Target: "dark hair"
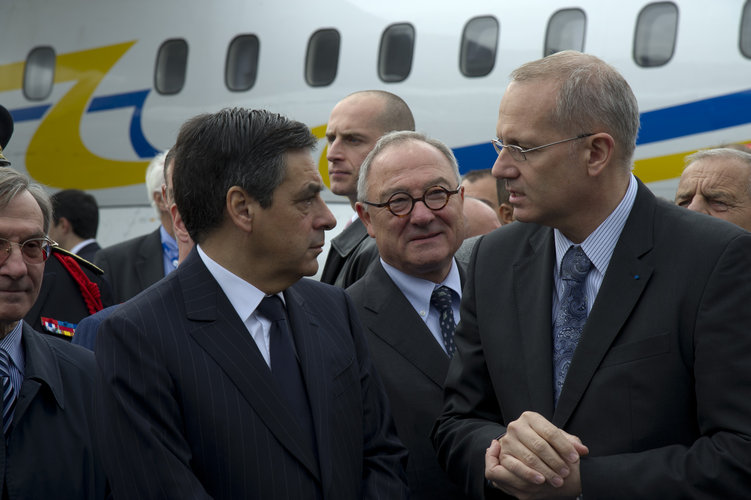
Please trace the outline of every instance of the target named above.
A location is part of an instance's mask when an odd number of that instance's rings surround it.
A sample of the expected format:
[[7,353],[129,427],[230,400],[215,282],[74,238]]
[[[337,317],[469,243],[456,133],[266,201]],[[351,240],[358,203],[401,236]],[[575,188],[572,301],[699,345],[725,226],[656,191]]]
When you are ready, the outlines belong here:
[[61,217],[65,217],[71,224],[73,232],[78,236],[85,239],[95,238],[97,233],[99,220],[99,211],[97,201],[92,195],[77,189],[66,189],[58,192],[52,195],[50,199],[52,204],[53,212],[53,220],[56,225]]
[[201,243],[207,235],[220,226],[225,216],[226,195],[231,186],[241,187],[264,208],[268,208],[272,203],[273,192],[284,180],[286,169],[286,153],[307,149],[311,151],[317,145],[317,140],[303,123],[263,110],[253,110],[241,108],[226,108],[216,113],[199,115],[187,121],[181,128],[174,147],[175,155],[173,170],[173,180],[174,200],[190,235],[196,243]]

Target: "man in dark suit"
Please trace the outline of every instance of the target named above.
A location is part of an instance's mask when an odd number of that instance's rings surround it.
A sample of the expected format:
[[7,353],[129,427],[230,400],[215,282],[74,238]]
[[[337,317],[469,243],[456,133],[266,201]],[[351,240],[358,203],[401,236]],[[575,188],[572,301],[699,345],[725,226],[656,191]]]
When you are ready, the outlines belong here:
[[751,378],[751,235],[728,223],[687,211],[656,198],[630,172],[639,121],[637,101],[621,74],[595,57],[567,50],[515,69],[499,107],[494,175],[505,179],[517,221],[478,240],[470,263],[456,339],[458,353],[447,374],[445,407],[433,433],[441,465],[475,498],[509,495],[526,498],[566,497],[603,498],[745,498],[751,490],[751,400],[748,396]]
[[171,217],[167,203],[162,193],[164,163],[168,152],[163,152],[156,156],[149,165],[146,174],[146,185],[150,200],[160,220],[160,226],[154,231],[102,249],[95,255],[94,263],[104,270],[107,279],[111,285],[116,303],[124,302],[163,278],[177,267],[178,249],[174,236]]
[[[443,384],[453,351],[453,332],[458,318],[462,288],[460,271],[453,257],[464,236],[463,192],[457,164],[452,152],[442,143],[414,132],[392,132],[382,137],[361,167],[357,210],[369,233],[375,239],[381,257],[360,280],[347,289],[360,314],[374,363],[383,380],[391,405],[398,434],[409,450],[408,475],[410,498],[428,500],[465,498],[440,467],[430,440],[430,431],[441,409]],[[444,308],[431,299],[438,293],[448,293],[444,318]]]
[[[408,105],[399,97],[386,91],[370,90],[353,93],[339,102],[331,112],[326,129],[328,169],[331,190],[334,194],[347,196],[354,211],[357,197],[357,182],[362,162],[383,134],[396,130],[415,130],[414,119]],[[362,276],[373,262],[379,258],[375,243],[369,238],[365,227],[355,213],[348,226],[332,240],[320,281],[346,288]]]
[[97,234],[99,219],[99,211],[97,201],[91,194],[75,189],[60,190],[51,196],[53,208],[53,223],[51,227],[49,236],[63,248],[91,262],[96,252],[101,248],[95,239]]
[[96,348],[100,375],[98,437],[116,498],[308,498],[337,499],[406,497],[404,462],[407,454],[396,435],[381,382],[373,369],[354,307],[343,290],[300,277],[316,274],[325,231],[336,223],[320,196],[323,185],[311,154],[317,141],[305,125],[262,110],[229,109],[193,118],[182,127],[177,140],[173,179],[175,202],[196,247],[173,274],[121,306],[100,327]]
[[35,302],[41,285],[45,262],[50,255],[50,240],[45,236],[50,224],[52,210],[48,197],[43,188],[12,169],[2,168],[0,174],[0,388],[1,451],[0,488],[3,498],[60,498],[99,499],[107,497],[106,479],[92,443],[93,397],[95,362],[92,353],[62,340],[38,333],[22,320]]

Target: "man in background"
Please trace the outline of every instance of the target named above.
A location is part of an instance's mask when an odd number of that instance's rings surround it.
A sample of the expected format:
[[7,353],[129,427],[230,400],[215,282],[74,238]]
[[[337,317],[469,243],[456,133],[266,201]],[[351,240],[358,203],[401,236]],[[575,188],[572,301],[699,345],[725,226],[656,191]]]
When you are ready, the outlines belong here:
[[178,248],[173,233],[171,215],[162,194],[163,173],[166,151],[155,157],[146,170],[146,186],[150,201],[157,213],[161,225],[155,231],[105,248],[96,253],[94,262],[103,269],[108,280],[111,285],[116,303],[124,302],[158,281],[176,268],[178,261]]
[[49,235],[58,245],[72,253],[78,255],[88,261],[92,261],[96,252],[101,248],[96,239],[99,221],[99,209],[95,198],[90,194],[77,189],[67,189],[59,191],[51,196],[51,200],[53,208],[53,221]]
[[[414,119],[408,105],[399,97],[386,91],[371,90],[357,92],[346,97],[335,106],[329,118],[326,133],[328,145],[327,154],[331,192],[347,197],[354,211],[357,195],[357,184],[360,166],[379,138],[386,133],[395,130],[415,130]],[[331,241],[331,246],[321,276],[321,281],[346,288],[361,277],[378,256],[376,245],[368,235],[363,224],[355,213],[349,223],[341,233]]]
[[462,186],[465,188],[465,197],[472,197],[482,201],[492,208],[502,226],[513,221],[513,208],[508,201],[509,198],[502,179],[498,179],[494,177],[490,168],[485,169],[478,169],[467,172],[462,178]]
[[731,222],[751,232],[751,153],[732,148],[719,148],[700,151],[687,157],[687,165],[681,176],[675,198],[676,204],[683,207]]

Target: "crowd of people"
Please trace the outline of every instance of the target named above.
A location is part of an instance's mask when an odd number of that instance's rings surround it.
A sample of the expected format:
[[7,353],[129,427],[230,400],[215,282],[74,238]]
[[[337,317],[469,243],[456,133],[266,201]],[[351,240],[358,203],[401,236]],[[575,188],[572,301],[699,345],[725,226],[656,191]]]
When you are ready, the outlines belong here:
[[462,179],[454,153],[444,143],[419,132],[406,101],[388,91],[366,90],[346,96],[332,109],[326,131],[330,190],[347,198],[355,213],[332,243],[320,280],[314,280],[326,234],[337,222],[320,195],[325,188],[312,154],[318,142],[306,124],[266,110],[235,108],[195,116],[183,124],[172,147],[149,164],[145,184],[161,225],[151,233],[101,250],[96,242],[97,200],[77,189],[51,195],[11,167],[3,155],[13,123],[0,106],[0,111],[0,209],[0,357],[4,463],[0,480],[3,498],[489,499],[494,498],[748,498],[751,487],[751,360],[751,165],[749,150],[731,145],[689,155],[673,202],[657,198],[631,171],[640,114],[632,89],[616,69],[594,56],[566,50],[516,68],[502,96],[493,145],[498,154],[492,169],[474,169]]

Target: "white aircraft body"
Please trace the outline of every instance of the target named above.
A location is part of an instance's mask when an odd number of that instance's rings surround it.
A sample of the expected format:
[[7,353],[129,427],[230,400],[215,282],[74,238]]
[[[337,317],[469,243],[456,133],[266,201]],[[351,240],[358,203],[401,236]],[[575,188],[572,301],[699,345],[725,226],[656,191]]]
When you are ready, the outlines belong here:
[[[53,190],[76,187],[94,193],[101,207],[100,241],[106,245],[152,230],[157,225],[143,185],[145,167],[156,152],[172,146],[181,124],[192,116],[230,106],[266,108],[305,122],[320,139],[319,164],[324,181],[328,182],[324,134],[329,113],[336,102],[355,90],[384,89],[403,96],[414,112],[418,129],[451,145],[464,171],[492,166],[496,155],[489,141],[494,137],[498,105],[512,68],[555,51],[572,48],[596,55],[615,66],[629,81],[639,101],[642,121],[634,172],[658,194],[672,200],[685,155],[703,148],[751,140],[751,6],[744,0],[650,2],[603,0],[448,1],[346,0],[297,1],[291,0],[216,0],[212,2],[165,0],[2,0],[0,14],[0,102],[12,112],[17,128],[5,152],[12,165]],[[352,213],[347,201],[328,192],[326,197],[340,222],[333,236]]]

